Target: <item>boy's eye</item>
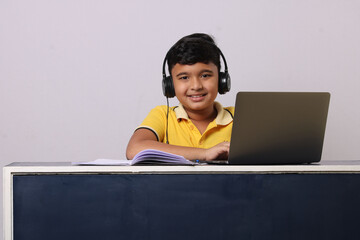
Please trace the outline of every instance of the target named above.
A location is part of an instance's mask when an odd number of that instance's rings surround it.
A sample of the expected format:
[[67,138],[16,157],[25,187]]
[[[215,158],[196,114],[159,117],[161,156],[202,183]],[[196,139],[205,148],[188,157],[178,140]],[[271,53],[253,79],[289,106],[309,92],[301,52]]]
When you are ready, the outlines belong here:
[[207,78],[211,77],[211,74],[204,74],[203,73],[202,78]]
[[182,76],[178,79],[183,80],[187,80],[188,78],[188,76]]

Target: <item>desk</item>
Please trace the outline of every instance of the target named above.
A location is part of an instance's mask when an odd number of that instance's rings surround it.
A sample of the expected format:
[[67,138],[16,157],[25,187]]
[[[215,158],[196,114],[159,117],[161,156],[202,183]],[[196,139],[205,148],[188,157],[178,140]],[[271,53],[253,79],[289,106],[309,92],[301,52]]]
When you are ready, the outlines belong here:
[[213,165],[193,166],[73,166],[69,163],[14,163],[4,167],[4,240],[12,240],[103,239],[107,240],[118,239],[232,239],[359,239],[360,233],[359,221],[360,213],[360,161],[324,162],[320,164],[308,165],[246,166],[217,166]]

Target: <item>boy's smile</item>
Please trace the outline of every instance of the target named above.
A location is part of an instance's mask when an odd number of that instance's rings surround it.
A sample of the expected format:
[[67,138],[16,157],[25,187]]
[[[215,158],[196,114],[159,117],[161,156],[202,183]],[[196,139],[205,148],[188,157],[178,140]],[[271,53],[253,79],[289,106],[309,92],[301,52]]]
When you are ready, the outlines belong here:
[[193,113],[197,114],[201,114],[205,116],[213,113],[214,109],[214,102],[218,92],[218,69],[216,65],[212,63],[204,64],[206,63],[196,63],[192,65],[186,65],[176,64],[171,70],[175,91],[176,96],[185,109],[189,114]]

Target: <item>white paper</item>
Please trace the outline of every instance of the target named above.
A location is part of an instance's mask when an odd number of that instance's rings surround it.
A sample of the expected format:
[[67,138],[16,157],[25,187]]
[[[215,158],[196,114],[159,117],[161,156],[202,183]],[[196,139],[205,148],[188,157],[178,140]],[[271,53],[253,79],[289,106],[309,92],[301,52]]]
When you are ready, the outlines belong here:
[[76,165],[92,165],[115,166],[124,166],[131,165],[131,161],[127,160],[123,160],[107,159],[95,159],[97,160],[86,162],[74,162],[71,164]]

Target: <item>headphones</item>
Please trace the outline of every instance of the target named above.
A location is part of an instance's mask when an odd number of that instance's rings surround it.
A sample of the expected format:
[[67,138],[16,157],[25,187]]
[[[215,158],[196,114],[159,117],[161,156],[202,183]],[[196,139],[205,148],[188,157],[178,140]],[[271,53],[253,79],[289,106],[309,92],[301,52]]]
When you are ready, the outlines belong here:
[[[231,79],[229,74],[226,60],[222,52],[221,51],[215,44],[211,43],[214,47],[215,46],[219,53],[224,63],[225,71],[221,73],[219,68],[219,75],[218,90],[219,94],[225,94],[225,93],[230,91],[231,85]],[[175,91],[173,83],[173,80],[171,76],[166,76],[165,66],[167,61],[168,55],[171,49],[170,49],[168,53],[167,53],[163,62],[162,75],[163,75],[162,84],[163,93],[165,97],[169,98],[173,98],[175,95]]]

